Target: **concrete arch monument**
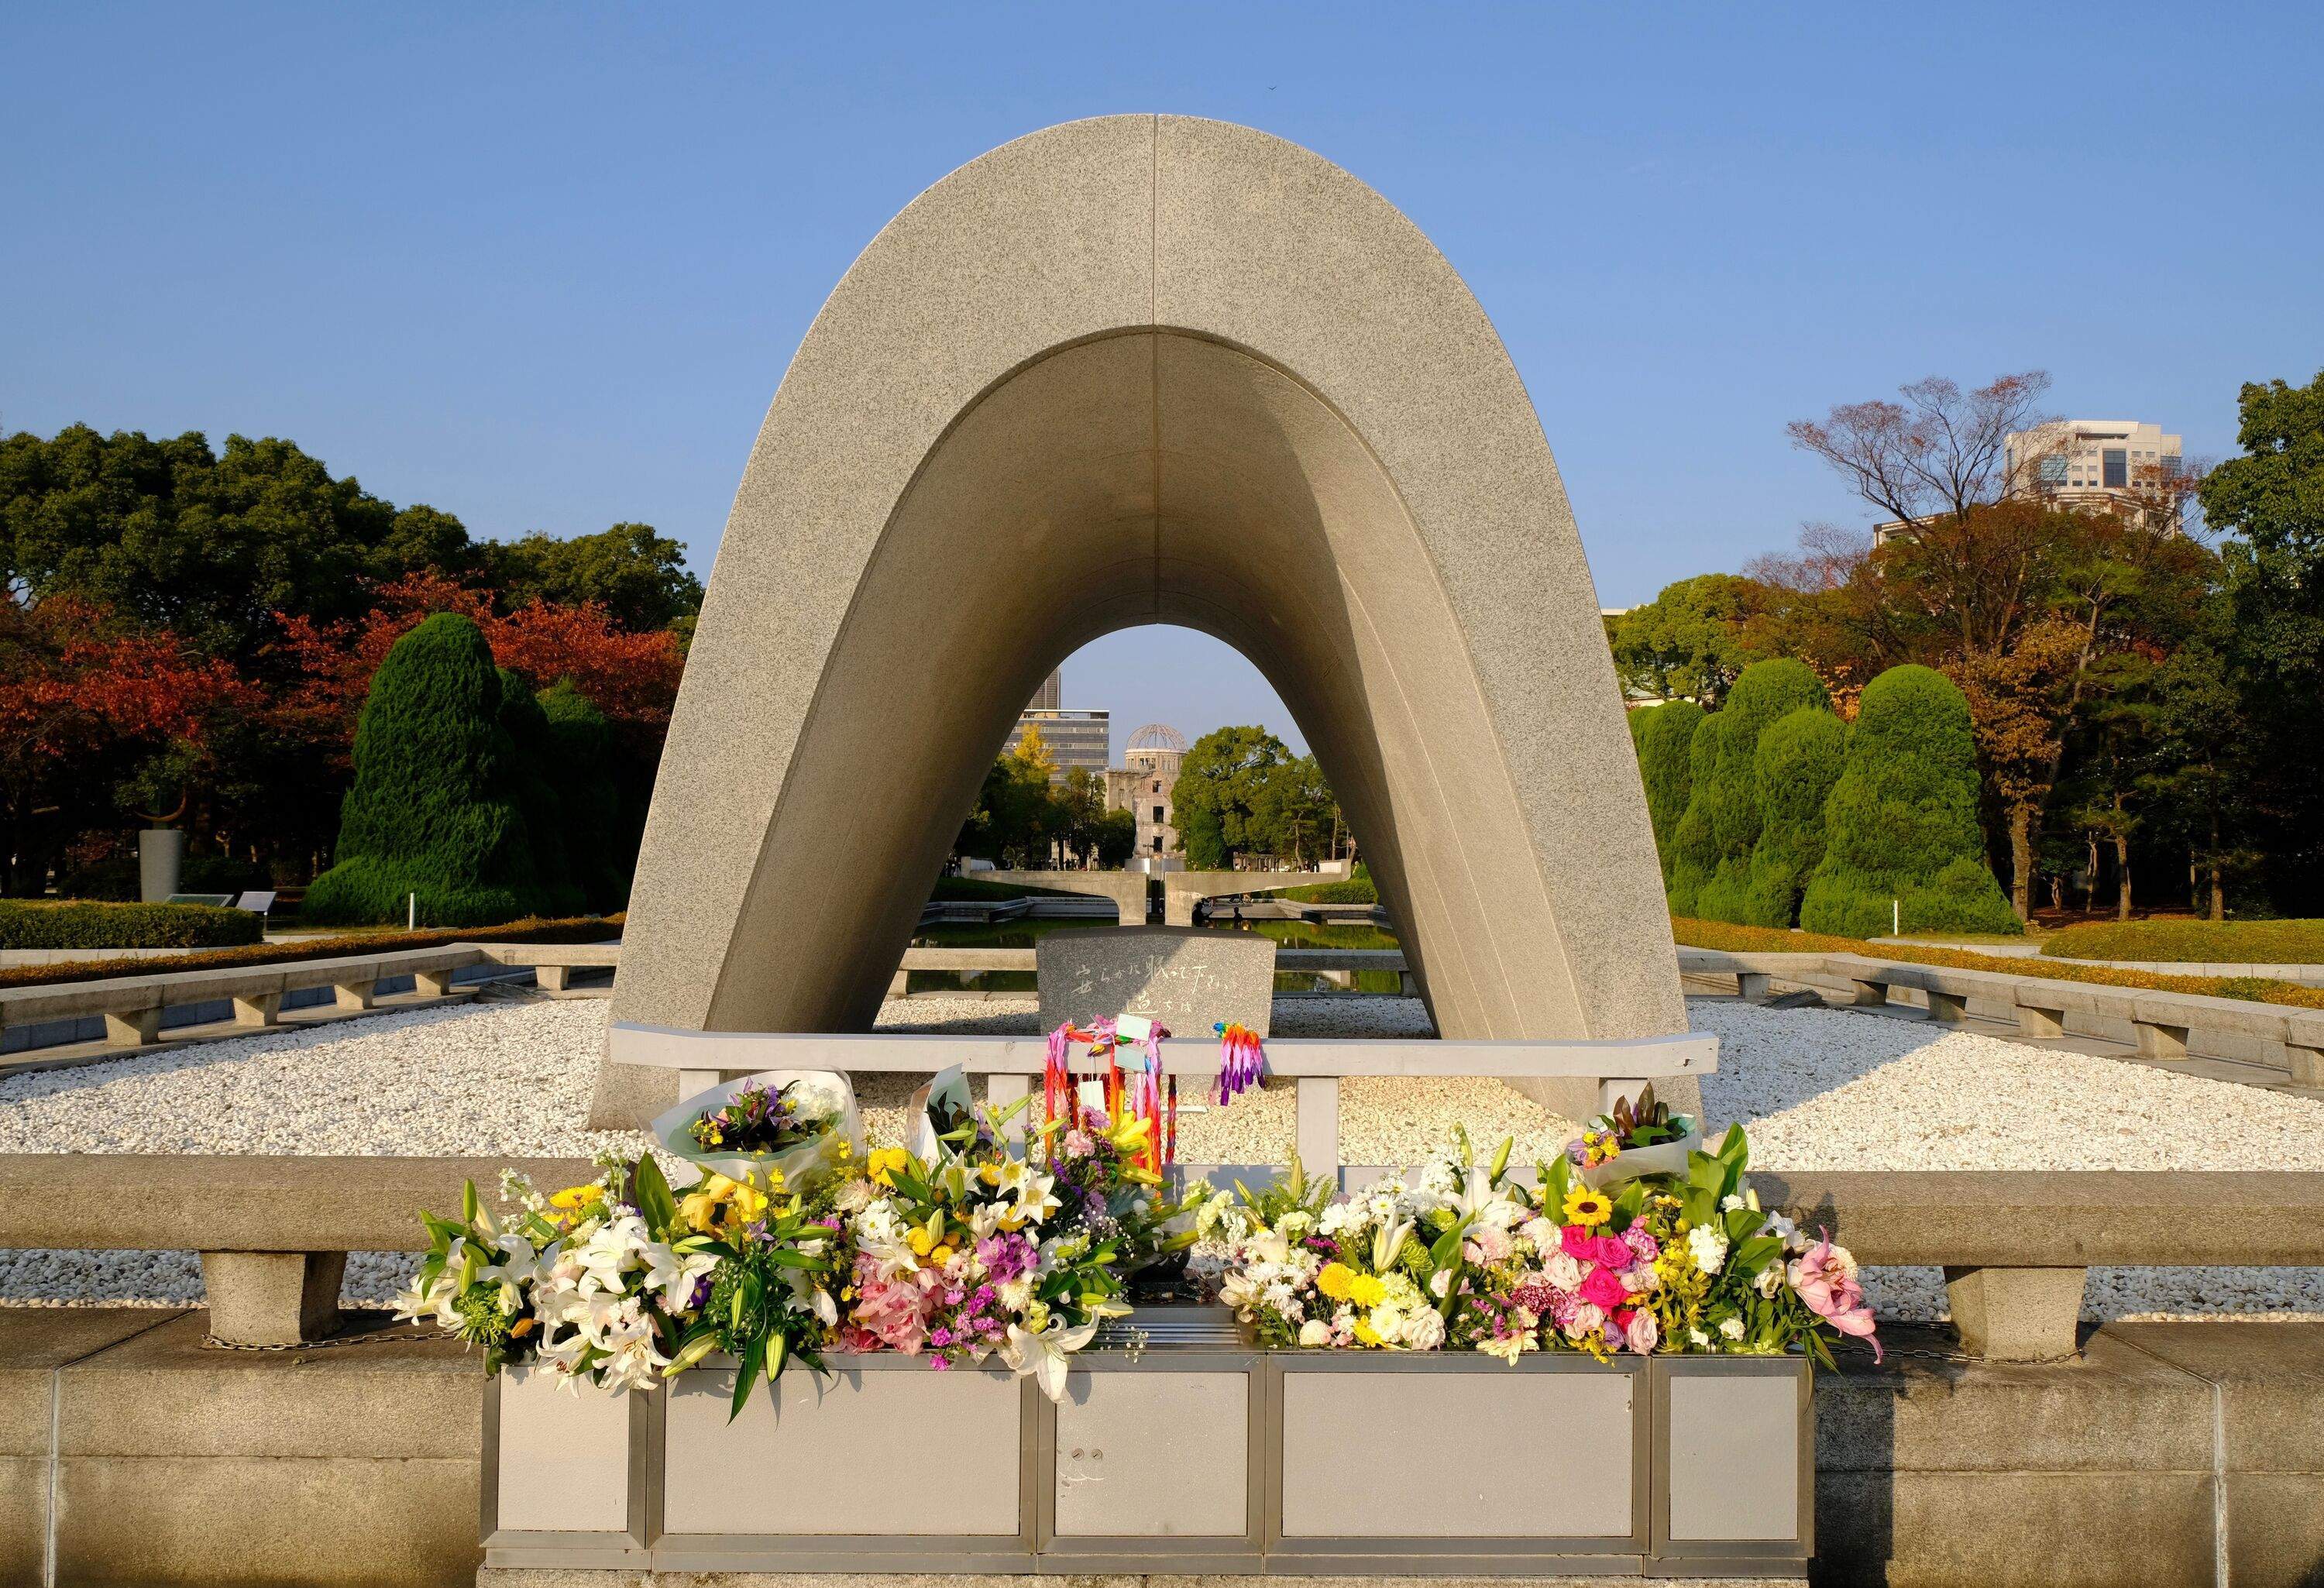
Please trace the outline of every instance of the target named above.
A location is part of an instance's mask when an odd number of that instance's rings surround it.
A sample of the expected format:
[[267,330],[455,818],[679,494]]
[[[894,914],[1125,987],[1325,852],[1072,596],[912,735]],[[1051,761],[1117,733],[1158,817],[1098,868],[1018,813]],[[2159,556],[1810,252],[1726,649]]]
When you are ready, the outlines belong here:
[[[1115,628],[1165,622],[1204,630],[1244,651],[1282,695],[1342,796],[1441,1030],[1450,1038],[1635,1038],[1686,1029],[1654,847],[1591,582],[1554,463],[1518,376],[1479,303],[1424,235],[1370,187],[1305,150],[1240,125],[1128,115],[1054,126],[990,152],[924,191],[874,238],[833,291],[792,361],[759,434],[717,556],[645,829],[613,1018],[701,1030],[839,1031],[867,1027],[977,784],[1033,687],[1075,648]],[[608,1066],[592,1117],[611,1124],[668,1103],[669,1073]]]

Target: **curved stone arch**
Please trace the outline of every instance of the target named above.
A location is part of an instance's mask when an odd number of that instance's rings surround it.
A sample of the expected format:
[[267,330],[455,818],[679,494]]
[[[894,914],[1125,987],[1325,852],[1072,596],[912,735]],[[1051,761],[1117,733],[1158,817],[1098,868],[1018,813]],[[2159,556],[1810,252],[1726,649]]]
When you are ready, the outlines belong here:
[[[633,891],[614,1018],[700,1029],[827,1030],[867,1025],[978,781],[1038,679],[1077,647],[1114,628],[1167,622],[1207,631],[1250,656],[1297,719],[1347,808],[1443,1032],[1456,1037],[1624,1037],[1684,1029],[1657,864],[1592,586],[1555,466],[1521,383],[1480,306],[1426,237],[1369,187],[1306,151],[1246,127],[1143,115],[1063,125],[993,150],[920,194],[857,258],[809,329],[761,427],[717,557],[662,762]],[[611,1069],[592,1117],[632,1119],[669,1082]]]

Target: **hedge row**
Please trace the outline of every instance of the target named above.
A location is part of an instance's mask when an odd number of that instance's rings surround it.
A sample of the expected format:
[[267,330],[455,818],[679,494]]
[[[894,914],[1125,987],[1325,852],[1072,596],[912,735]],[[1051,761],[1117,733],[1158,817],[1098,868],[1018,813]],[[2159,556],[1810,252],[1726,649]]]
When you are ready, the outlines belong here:
[[233,909],[194,904],[0,900],[0,949],[208,948],[259,943],[263,934],[260,916]]
[[605,917],[548,920],[524,919],[493,928],[368,933],[302,939],[295,943],[262,943],[251,946],[142,958],[126,966],[121,960],[78,961],[0,970],[0,987],[42,985],[124,975],[307,961],[355,955],[431,947],[456,942],[558,944],[599,942],[618,936],[625,918],[622,913]]
[[1350,879],[1327,883],[1313,884],[1277,891],[1277,897],[1305,903],[1334,904],[1378,904],[1379,899],[1376,886],[1368,870],[1359,864]]
[[2233,922],[2162,919],[2123,923],[2091,923],[2065,928],[2049,937],[2042,946],[2044,956],[2078,959],[2268,964],[2324,964],[2324,920],[2297,919]]
[[1679,945],[1727,952],[1845,953],[1877,959],[2135,989],[2227,998],[2310,1008],[2324,1008],[2324,989],[2265,978],[2181,976],[2030,957],[2002,956],[1967,950],[1922,946],[1674,917],[1674,935]]

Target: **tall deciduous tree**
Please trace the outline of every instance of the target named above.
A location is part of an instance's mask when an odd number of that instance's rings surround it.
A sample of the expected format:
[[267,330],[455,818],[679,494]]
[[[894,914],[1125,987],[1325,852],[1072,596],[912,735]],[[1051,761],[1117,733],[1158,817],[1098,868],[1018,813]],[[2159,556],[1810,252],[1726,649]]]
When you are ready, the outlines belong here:
[[1965,392],[1948,377],[1932,376],[1899,388],[1903,402],[1877,400],[1835,406],[1823,420],[1795,420],[1785,428],[1794,445],[1831,465],[1859,497],[1896,521],[1919,521],[1933,514],[1962,519],[1971,507],[1997,499],[2006,485],[2006,439],[2011,432],[2034,430],[2046,422],[2036,410],[2051,382],[2045,372],[2001,375],[1986,386]]

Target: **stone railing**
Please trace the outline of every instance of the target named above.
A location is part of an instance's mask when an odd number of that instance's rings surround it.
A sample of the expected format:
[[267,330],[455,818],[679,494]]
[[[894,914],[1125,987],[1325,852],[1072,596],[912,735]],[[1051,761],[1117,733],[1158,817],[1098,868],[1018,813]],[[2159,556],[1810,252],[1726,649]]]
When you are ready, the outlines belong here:
[[2208,1057],[2283,1066],[2295,1085],[2324,1085],[2324,1010],[2040,977],[2005,969],[1972,970],[1844,954],[1741,953],[1681,947],[1679,959],[1682,974],[1732,975],[1745,999],[1764,998],[1774,981],[1849,992],[1860,1006],[1884,1006],[1901,990],[1919,993],[1934,1021],[1958,1022],[1974,1011],[2015,1026],[2026,1037],[2086,1035],[2132,1045],[2143,1056],[2165,1058]]
[[[2204,1173],[1937,1171],[1754,1174],[1762,1205],[1786,1210],[1807,1229],[1827,1229],[1867,1265],[1942,1268],[1966,1353],[2006,1362],[2072,1356],[2086,1273],[2090,1266],[2324,1267],[2324,1173]],[[0,1249],[196,1251],[201,1254],[213,1336],[233,1344],[288,1344],[325,1336],[337,1322],[339,1282],[348,1251],[422,1250],[421,1209],[453,1214],[468,1180],[492,1203],[503,1168],[516,1168],[545,1189],[590,1179],[598,1172],[587,1159],[0,1155]],[[1304,1162],[1332,1162],[1313,1104],[1299,1115]],[[883,1068],[857,1051],[856,1067]]]
[[[219,1035],[274,1026],[281,1020],[286,994],[318,988],[332,989],[330,1007],[345,1011],[370,1010],[379,1002],[379,984],[399,977],[411,977],[414,990],[400,1002],[418,1005],[453,997],[455,974],[480,965],[532,969],[541,989],[563,991],[573,968],[618,965],[620,944],[458,944],[308,960],[131,974],[0,989],[0,1030],[103,1017],[106,1037],[94,1053],[77,1051],[75,1061],[162,1041],[164,1011],[208,1004],[228,1004],[231,1014],[213,1025],[171,1027],[171,1038]],[[0,1063],[41,1063],[48,1050],[24,1048]]]
[[[1339,1091],[1343,1077],[1451,1076],[1499,1078],[1519,1086],[1545,1082],[1569,1084],[1598,1110],[1610,1110],[1618,1099],[1635,1096],[1650,1082],[1703,1076],[1717,1069],[1717,1038],[1700,1032],[1625,1039],[1528,1040],[1268,1039],[1265,1057],[1268,1075],[1292,1083],[1296,1148],[1305,1165],[1338,1166],[1342,1176],[1358,1180],[1396,1166],[1344,1165],[1340,1153]],[[823,1034],[705,1031],[616,1022],[608,1029],[607,1061],[678,1071],[678,1096],[692,1096],[733,1076],[776,1069],[919,1074],[957,1066],[966,1074],[988,1077],[988,1098],[1001,1106],[1026,1096],[1047,1066],[1047,1041],[1040,1036],[954,1036],[893,1033]],[[1163,1048],[1164,1071],[1207,1084],[1218,1071],[1216,1045],[1194,1039]],[[1185,1174],[1266,1175],[1269,1166],[1187,1164]]]
[[[1366,971],[1397,972],[1401,995],[1416,996],[1417,982],[1402,950],[1309,948],[1278,948],[1274,963],[1277,972],[1335,974]],[[981,948],[915,947],[907,950],[890,985],[890,996],[903,996],[909,971],[936,972],[1035,971],[1036,951],[1029,948]]]
[[548,1190],[594,1178],[598,1171],[586,1159],[313,1158],[254,1155],[0,1155],[0,1248],[63,1251],[191,1251],[199,1253],[213,1336],[228,1344],[280,1345],[322,1338],[337,1325],[341,1279],[349,1251],[424,1250],[421,1209],[456,1216],[466,1181],[493,1205],[503,1168],[514,1168]]

